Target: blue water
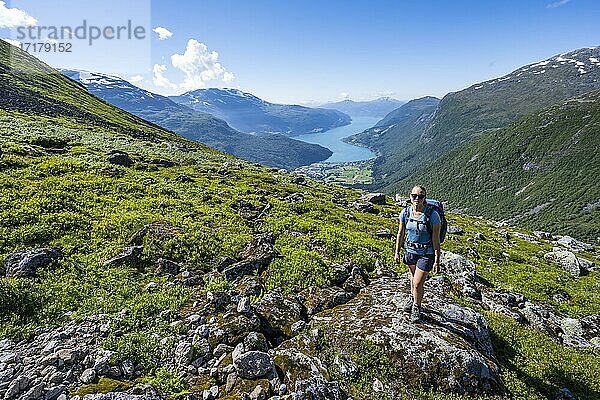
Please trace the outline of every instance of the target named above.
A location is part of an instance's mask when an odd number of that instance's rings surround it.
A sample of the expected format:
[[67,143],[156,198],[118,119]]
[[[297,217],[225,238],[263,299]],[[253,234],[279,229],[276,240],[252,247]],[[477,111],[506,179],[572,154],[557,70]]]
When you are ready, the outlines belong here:
[[355,117],[350,125],[339,127],[319,133],[299,135],[292,138],[310,143],[315,143],[330,149],[334,154],[324,162],[332,163],[358,161],[366,160],[377,156],[374,153],[366,148],[353,145],[342,142],[341,139],[361,132],[375,125],[380,118],[364,117]]

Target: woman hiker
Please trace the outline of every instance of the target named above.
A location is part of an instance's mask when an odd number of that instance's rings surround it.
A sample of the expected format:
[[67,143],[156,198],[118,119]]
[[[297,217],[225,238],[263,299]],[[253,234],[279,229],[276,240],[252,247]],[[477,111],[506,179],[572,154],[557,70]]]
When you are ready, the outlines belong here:
[[[410,194],[411,205],[406,207],[400,215],[399,227],[395,249],[395,262],[400,263],[400,247],[405,249],[403,260],[410,270],[411,296],[402,309],[406,312],[411,312],[411,322],[419,322],[422,310],[421,305],[424,293],[424,282],[429,272],[437,273],[439,269],[440,251],[440,235],[441,219],[437,211],[427,208],[425,187],[415,185]],[[429,227],[427,222],[429,216]]]

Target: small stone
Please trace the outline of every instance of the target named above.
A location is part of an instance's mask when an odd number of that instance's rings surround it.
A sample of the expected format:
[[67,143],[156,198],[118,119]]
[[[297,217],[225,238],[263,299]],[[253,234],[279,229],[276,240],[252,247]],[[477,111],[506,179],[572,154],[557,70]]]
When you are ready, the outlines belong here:
[[89,384],[93,382],[96,378],[96,372],[93,368],[89,368],[84,371],[80,377],[80,381],[84,384]]
[[257,385],[254,390],[250,393],[250,399],[253,400],[265,400],[267,396],[265,390],[261,385]]
[[393,238],[394,236],[388,228],[386,228],[384,229],[378,230],[375,234],[375,236],[380,238],[389,239]]
[[18,399],[21,400],[36,400],[42,397],[43,391],[45,386],[44,383],[39,383],[31,388],[24,394]]
[[56,386],[49,389],[48,390],[44,396],[44,400],[57,400],[60,396],[65,394],[65,388],[62,386]]
[[458,226],[452,226],[452,225],[447,227],[447,233],[457,235],[462,235],[464,232],[462,228]]
[[374,392],[383,392],[384,390],[384,386],[382,382],[379,379],[375,378],[374,382],[373,380],[372,388]]
[[193,325],[196,324],[200,323],[202,320],[202,316],[201,316],[198,314],[193,314],[189,316],[188,315],[187,319],[189,323]]
[[571,392],[568,388],[561,388],[557,393],[555,397],[555,400],[578,400],[577,396]]
[[245,314],[250,312],[251,308],[250,301],[249,297],[242,297],[239,302],[237,306],[237,311],[242,314]]
[[303,320],[301,320],[296,322],[291,326],[291,330],[294,335],[298,334],[304,330],[307,326],[307,323]]
[[485,240],[485,236],[480,232],[476,233],[476,234],[474,238],[476,239],[474,240],[477,240],[481,241]]
[[209,389],[205,389],[203,392],[203,400],[213,400],[217,398],[218,396],[219,389],[218,386],[214,385],[213,387],[212,385]]
[[231,353],[234,349],[232,346],[229,346],[222,343],[221,343],[216,346],[216,347],[213,352],[213,357],[218,358],[225,354]]
[[159,285],[155,282],[149,282],[145,287],[144,291],[152,291],[152,290],[157,288],[158,286]]

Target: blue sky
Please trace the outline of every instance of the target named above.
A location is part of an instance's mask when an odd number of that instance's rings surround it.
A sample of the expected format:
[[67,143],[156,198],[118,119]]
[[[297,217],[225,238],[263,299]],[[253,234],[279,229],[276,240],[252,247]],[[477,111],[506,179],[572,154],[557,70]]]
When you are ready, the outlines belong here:
[[[236,87],[271,101],[293,103],[334,100],[346,97],[356,100],[369,99],[385,95],[406,100],[427,95],[442,96],[475,83],[505,74],[523,65],[578,48],[600,45],[598,22],[600,2],[580,0],[560,1],[544,0],[487,2],[483,1],[272,1],[261,0],[245,1],[230,0],[208,1],[137,1],[116,3],[118,12],[142,15],[148,11],[150,28],[163,27],[173,34],[161,41],[153,31],[145,44],[136,48],[150,51],[136,57],[119,54],[115,51],[103,51],[102,56],[79,60],[81,67],[119,74],[150,90],[164,94],[173,94],[200,87]],[[69,13],[69,6],[47,8],[36,12],[31,5],[34,0],[9,1],[7,7],[18,7],[41,22],[52,12],[62,17]],[[50,61],[53,66],[78,67],[76,57],[68,60],[58,58]]]

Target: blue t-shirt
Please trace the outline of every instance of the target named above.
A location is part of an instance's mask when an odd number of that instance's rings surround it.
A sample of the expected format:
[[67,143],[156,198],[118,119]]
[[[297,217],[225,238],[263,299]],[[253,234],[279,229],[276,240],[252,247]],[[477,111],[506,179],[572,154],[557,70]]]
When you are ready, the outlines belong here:
[[[412,207],[410,206],[404,209],[400,215],[400,220],[404,223],[406,231],[406,237],[404,245],[405,250],[411,253],[420,255],[429,254],[435,254],[431,236],[427,228],[425,212],[422,212],[418,218],[414,218]],[[437,211],[433,210],[430,217],[430,221],[433,230],[434,225],[441,223],[441,219]],[[430,244],[427,248],[411,246],[411,243],[426,244]]]

